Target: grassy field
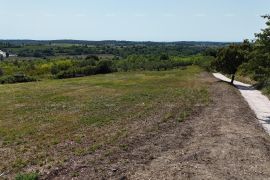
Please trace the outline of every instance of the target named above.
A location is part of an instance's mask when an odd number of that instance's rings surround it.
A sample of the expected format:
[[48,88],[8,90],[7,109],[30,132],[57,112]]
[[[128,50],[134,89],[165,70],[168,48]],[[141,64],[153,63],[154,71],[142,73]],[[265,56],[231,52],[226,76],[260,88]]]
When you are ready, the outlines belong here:
[[[181,69],[159,72],[138,72],[118,73],[81,78],[62,80],[52,80],[30,83],[7,85],[0,86],[0,162],[0,173],[6,173],[7,177],[12,177],[20,172],[35,172],[42,174],[55,167],[61,166],[72,157],[77,156],[83,156],[93,153],[97,150],[102,148],[110,151],[110,147],[115,146],[120,139],[128,138],[135,130],[131,124],[137,122],[144,122],[150,117],[154,117],[159,113],[158,120],[164,122],[168,120],[183,121],[192,112],[195,107],[207,104],[209,100],[207,88],[207,84],[200,80],[199,75],[202,71],[199,67],[192,66],[185,69]],[[151,125],[142,128],[146,132],[155,130],[155,122]]]

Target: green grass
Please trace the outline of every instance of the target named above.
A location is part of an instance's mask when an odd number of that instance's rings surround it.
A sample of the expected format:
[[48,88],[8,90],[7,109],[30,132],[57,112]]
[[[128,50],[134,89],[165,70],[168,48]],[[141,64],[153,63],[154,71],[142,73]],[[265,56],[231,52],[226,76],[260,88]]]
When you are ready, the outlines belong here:
[[269,85],[265,87],[262,89],[263,94],[265,94],[270,100],[270,86]]
[[38,180],[38,174],[34,173],[30,173],[28,174],[18,174],[15,178],[15,180]]
[[[181,121],[189,115],[195,105],[205,105],[208,101],[208,97],[207,84],[200,80],[199,75],[202,71],[199,67],[191,66],[184,70],[175,70],[159,72],[138,72],[118,73],[81,78],[62,80],[49,80],[40,82],[6,85],[0,85],[0,142],[2,155],[0,157],[0,172],[11,172],[15,173],[24,171],[30,168],[37,170],[41,168],[46,169],[62,164],[72,156],[81,156],[92,153],[101,148],[109,144],[113,145],[119,141],[119,139],[128,138],[129,133],[132,133],[132,129],[128,128],[127,124],[138,121],[143,121],[147,118],[159,113],[161,109],[168,109],[168,111],[161,116],[163,122],[172,119],[177,121]],[[120,145],[123,149],[127,149],[127,145]]]

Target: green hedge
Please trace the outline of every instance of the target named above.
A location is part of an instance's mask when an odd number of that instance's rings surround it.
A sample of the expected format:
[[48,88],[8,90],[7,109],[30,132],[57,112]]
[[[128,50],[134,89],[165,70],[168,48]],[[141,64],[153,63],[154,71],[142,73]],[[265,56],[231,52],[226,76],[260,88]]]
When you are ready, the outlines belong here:
[[18,83],[29,82],[38,81],[34,78],[29,76],[27,76],[23,74],[14,74],[16,75],[8,76],[4,76],[0,78],[0,83],[3,84]]

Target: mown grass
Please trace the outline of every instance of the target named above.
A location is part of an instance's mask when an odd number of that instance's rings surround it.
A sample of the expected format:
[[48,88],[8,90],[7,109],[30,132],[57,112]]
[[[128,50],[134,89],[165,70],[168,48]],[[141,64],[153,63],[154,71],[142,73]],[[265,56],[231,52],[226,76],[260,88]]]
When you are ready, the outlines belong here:
[[[185,69],[181,69],[159,72],[138,72],[118,73],[81,78],[62,80],[50,80],[41,82],[7,85],[0,85],[0,149],[1,153],[0,160],[0,174],[5,171],[11,176],[19,172],[34,170],[40,173],[47,172],[51,168],[62,164],[73,156],[82,156],[92,153],[107,144],[116,144],[120,138],[128,138],[128,134],[133,130],[125,125],[137,121],[143,121],[154,114],[159,113],[163,107],[172,107],[170,111],[166,112],[162,117],[164,122],[168,119],[174,119],[177,121],[182,121],[191,113],[195,105],[204,105],[209,101],[207,86],[198,76],[203,71],[198,67],[192,66]],[[123,149],[127,148],[126,145],[121,145]]]

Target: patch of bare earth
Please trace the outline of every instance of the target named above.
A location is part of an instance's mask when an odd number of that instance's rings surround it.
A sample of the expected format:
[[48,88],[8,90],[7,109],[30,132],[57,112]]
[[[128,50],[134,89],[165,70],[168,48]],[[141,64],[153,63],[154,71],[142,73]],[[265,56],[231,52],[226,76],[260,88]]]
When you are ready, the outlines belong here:
[[203,74],[204,82],[210,83],[211,102],[208,107],[200,108],[185,121],[180,123],[173,119],[166,121],[159,119],[160,115],[170,109],[169,107],[162,107],[155,117],[150,118],[144,122],[135,122],[129,125],[133,129],[133,133],[129,138],[125,138],[120,142],[119,146],[113,146],[108,152],[104,149],[77,159],[73,159],[65,168],[53,171],[45,178],[50,179],[154,179],[270,179],[270,137],[267,135],[259,124],[255,116],[237,90],[225,83],[220,82],[207,74]]

